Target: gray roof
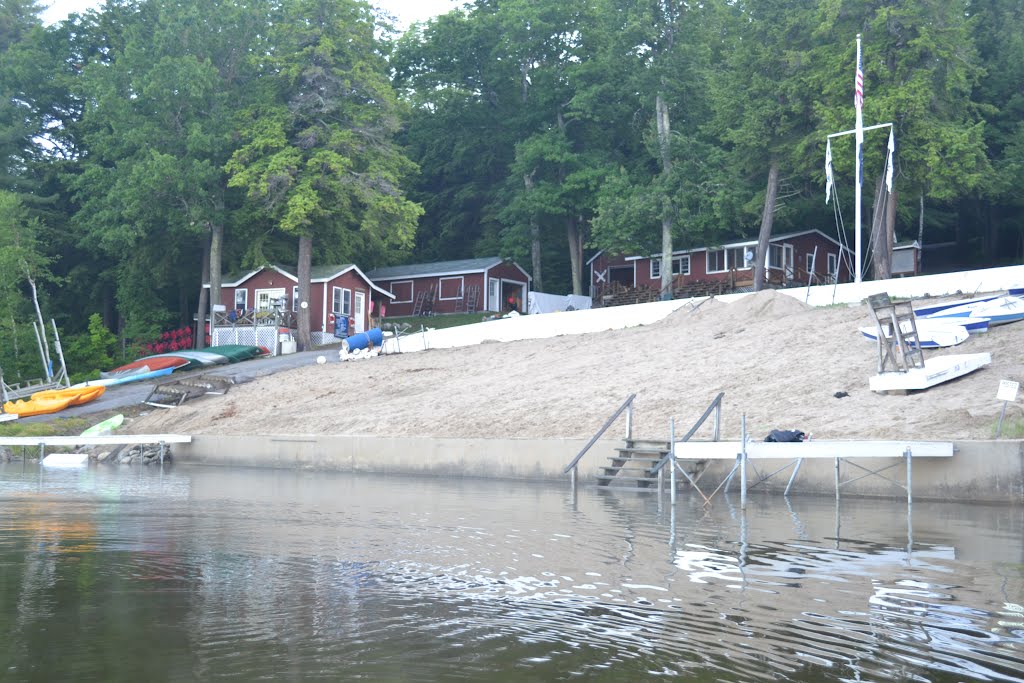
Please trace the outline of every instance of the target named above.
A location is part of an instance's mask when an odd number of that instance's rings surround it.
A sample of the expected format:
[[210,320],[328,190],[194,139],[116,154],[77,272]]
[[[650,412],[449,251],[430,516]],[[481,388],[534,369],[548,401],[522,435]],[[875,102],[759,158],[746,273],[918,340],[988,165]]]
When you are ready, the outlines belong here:
[[468,259],[429,263],[392,266],[375,269],[365,274],[372,280],[392,280],[398,278],[428,277],[433,276],[480,272],[503,262],[503,258],[497,257]]

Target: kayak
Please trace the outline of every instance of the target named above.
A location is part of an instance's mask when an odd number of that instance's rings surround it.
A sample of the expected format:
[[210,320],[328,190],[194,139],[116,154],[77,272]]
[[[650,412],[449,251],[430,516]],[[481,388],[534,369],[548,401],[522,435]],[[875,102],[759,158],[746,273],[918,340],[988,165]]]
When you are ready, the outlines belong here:
[[105,386],[91,386],[62,389],[54,389],[37,392],[31,395],[32,400],[68,397],[72,399],[70,405],[72,406],[84,404],[96,399],[103,394],[105,390]]
[[141,372],[134,372],[121,375],[83,382],[71,386],[74,388],[93,386],[109,386],[155,378],[171,374],[175,368],[165,368],[158,370],[150,370],[144,367]]
[[65,397],[43,398],[37,399],[33,398],[27,401],[23,400],[19,400],[15,402],[8,402],[3,405],[4,412],[12,414],[16,414],[20,417],[27,417],[58,412],[66,408],[71,404],[73,397],[67,396]]
[[170,354],[166,355],[159,355],[146,357],[118,367],[106,372],[101,372],[101,378],[113,377],[145,367],[149,370],[157,370],[169,367],[176,369],[189,365],[192,362],[187,358],[177,355]]
[[101,436],[109,434],[115,429],[119,427],[124,421],[124,414],[117,414],[84,430],[79,436]]

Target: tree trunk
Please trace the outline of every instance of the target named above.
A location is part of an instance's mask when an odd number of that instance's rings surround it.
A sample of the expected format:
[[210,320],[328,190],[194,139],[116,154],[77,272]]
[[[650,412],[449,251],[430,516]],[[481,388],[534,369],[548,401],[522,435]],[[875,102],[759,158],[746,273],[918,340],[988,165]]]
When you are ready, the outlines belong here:
[[312,348],[309,305],[311,282],[311,273],[312,235],[304,234],[299,237],[297,276],[298,280],[299,304],[298,310],[297,351],[304,351]]
[[[541,260],[540,228],[535,215],[531,214],[529,225],[529,233],[531,248],[531,261],[534,291],[543,292],[543,284]],[[534,170],[529,173],[523,175],[524,183],[527,194],[531,193],[534,188]]]
[[872,211],[871,232],[870,242],[872,246],[872,273],[875,280],[889,279],[891,275],[891,261],[892,245],[888,238],[886,227],[886,211],[884,205],[892,197],[887,197],[885,187],[885,174],[881,173],[877,179]]
[[[210,289],[202,285],[210,280],[210,259],[212,236],[212,231],[210,236],[204,236],[200,294],[197,308],[196,325],[194,332],[194,348],[199,349],[205,348],[206,322],[208,311],[213,311],[210,305],[210,292],[213,286],[211,281]],[[212,338],[214,316],[210,313],[210,332]]]
[[[573,295],[583,295],[582,275],[583,253],[583,240],[579,229],[580,217],[571,214],[566,220],[567,238],[571,271],[571,283]],[[566,132],[566,122],[560,110],[557,114],[557,123],[559,130],[564,136]],[[565,163],[560,163],[559,168],[559,183],[563,186],[566,176]]]
[[[754,274],[754,291],[760,291],[763,287],[765,280],[766,269],[770,240],[772,232],[775,206],[778,192],[779,162],[773,158],[770,164],[767,184],[765,201],[763,207],[761,224],[759,230],[757,250],[755,255]],[[784,267],[786,264],[778,264]]]
[[210,225],[209,269],[210,299],[211,304],[221,304],[222,264],[222,252],[224,233],[224,226],[219,220]]
[[[673,248],[672,239],[674,208],[669,192],[664,188],[662,222],[662,240],[661,263],[660,300],[669,300],[673,299],[672,282],[672,254]],[[656,120],[659,151],[662,163],[662,171],[666,184],[672,171],[671,138],[670,119],[667,105],[660,92],[656,97]]]
[[582,275],[583,267],[583,242],[578,220],[576,216],[570,216],[567,220],[567,238],[569,251],[571,271],[572,293],[575,295],[583,295]]

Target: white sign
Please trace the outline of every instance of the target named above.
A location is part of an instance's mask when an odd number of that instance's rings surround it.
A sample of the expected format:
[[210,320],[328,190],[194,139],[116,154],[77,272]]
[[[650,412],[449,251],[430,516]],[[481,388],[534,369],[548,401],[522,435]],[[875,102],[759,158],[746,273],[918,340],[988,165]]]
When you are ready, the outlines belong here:
[[1008,380],[1000,380],[999,387],[997,393],[997,400],[1008,401],[1015,401],[1020,386],[1019,382]]

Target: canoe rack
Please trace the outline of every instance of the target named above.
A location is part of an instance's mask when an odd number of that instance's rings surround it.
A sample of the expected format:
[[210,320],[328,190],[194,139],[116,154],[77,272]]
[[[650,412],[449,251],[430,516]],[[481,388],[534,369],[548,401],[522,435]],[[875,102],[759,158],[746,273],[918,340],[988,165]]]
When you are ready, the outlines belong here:
[[185,379],[171,381],[156,385],[143,402],[145,404],[162,408],[171,408],[179,406],[188,400],[207,395],[224,395],[234,383],[233,378],[207,374]]

